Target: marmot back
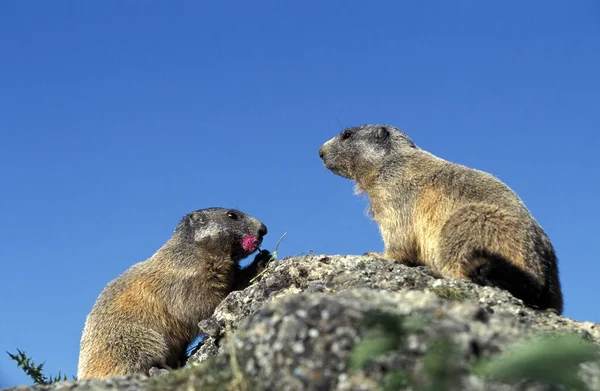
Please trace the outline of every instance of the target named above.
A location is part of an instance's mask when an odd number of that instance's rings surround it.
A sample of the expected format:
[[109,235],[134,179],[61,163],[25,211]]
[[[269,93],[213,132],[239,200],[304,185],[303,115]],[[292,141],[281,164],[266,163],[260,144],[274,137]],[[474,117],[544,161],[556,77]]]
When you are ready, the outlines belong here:
[[434,272],[447,278],[468,278],[479,283],[493,285],[506,289],[529,305],[540,308],[552,308],[562,314],[563,303],[556,256],[550,240],[520,199],[509,187],[490,174],[443,160],[417,147],[407,135],[394,127],[386,125],[365,125],[346,129],[320,147],[319,154],[326,167],[334,173],[356,181],[356,193],[366,192],[370,200],[370,213],[379,226],[385,246],[383,257],[406,264],[427,266]]
[[123,274],[108,284],[98,298],[87,318],[81,340],[78,373],[79,379],[136,374],[147,374],[151,367],[176,368],[185,356],[187,345],[199,334],[198,325],[199,321],[211,315],[216,307],[230,291],[245,288],[263,265],[258,265],[256,261],[244,269],[240,269],[238,262],[256,250],[267,232],[265,225],[256,219],[236,210],[219,208],[209,208],[192,212],[181,219],[172,237],[149,259],[134,265]]

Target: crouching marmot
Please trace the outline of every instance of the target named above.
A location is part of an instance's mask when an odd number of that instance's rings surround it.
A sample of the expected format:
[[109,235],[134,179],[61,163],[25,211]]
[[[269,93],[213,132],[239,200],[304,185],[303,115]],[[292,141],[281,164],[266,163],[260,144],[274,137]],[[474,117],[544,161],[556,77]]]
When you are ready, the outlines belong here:
[[78,369],[78,379],[95,378],[136,374],[148,374],[151,367],[176,368],[185,356],[187,345],[199,334],[198,325],[199,321],[210,316],[216,307],[230,291],[244,288],[263,265],[258,265],[256,261],[244,269],[240,269],[238,262],[256,250],[267,232],[266,226],[256,219],[236,210],[217,208],[208,208],[190,213],[181,219],[172,237],[149,259],[134,265],[123,274],[108,284],[100,295],[87,318],[81,341]]

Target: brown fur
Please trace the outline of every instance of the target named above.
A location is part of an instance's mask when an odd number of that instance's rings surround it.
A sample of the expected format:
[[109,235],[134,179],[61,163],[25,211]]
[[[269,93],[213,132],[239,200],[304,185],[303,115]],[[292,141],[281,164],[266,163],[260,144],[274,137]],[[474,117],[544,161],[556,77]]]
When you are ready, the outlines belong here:
[[[83,379],[136,374],[147,374],[151,367],[172,368],[178,367],[186,352],[186,347],[199,333],[198,322],[209,316],[231,290],[244,288],[248,282],[263,267],[255,262],[241,271],[237,262],[250,253],[241,248],[243,235],[255,235],[259,241],[266,232],[266,227],[259,221],[238,211],[216,208],[211,208],[190,213],[181,220],[172,238],[150,258],[133,266],[122,275],[108,284],[100,295],[87,319],[82,336],[78,372],[78,378]],[[228,217],[229,212],[238,216],[234,221]]]
[[335,173],[355,181],[357,193],[366,192],[370,199],[370,211],[380,230],[385,248],[384,258],[411,265],[424,265],[440,276],[451,278],[469,278],[480,283],[496,285],[508,290],[531,306],[542,308],[552,308],[561,313],[563,308],[556,256],[549,239],[519,198],[509,187],[489,174],[446,161],[418,148],[402,131],[386,125],[365,125],[347,129],[321,147],[319,153],[326,167]]

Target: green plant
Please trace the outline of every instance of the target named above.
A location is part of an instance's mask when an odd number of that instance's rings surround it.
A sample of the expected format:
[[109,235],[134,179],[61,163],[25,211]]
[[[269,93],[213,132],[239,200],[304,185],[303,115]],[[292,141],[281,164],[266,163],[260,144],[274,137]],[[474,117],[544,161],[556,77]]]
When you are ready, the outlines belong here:
[[398,371],[393,371],[385,375],[380,382],[380,386],[382,391],[395,391],[400,389],[404,389],[412,384],[410,376],[404,371],[396,370]]
[[587,390],[587,386],[578,376],[579,365],[585,362],[597,361],[599,357],[598,348],[591,343],[575,335],[561,335],[543,334],[536,338],[523,342],[507,352],[486,362],[480,362],[475,369],[476,373],[505,383],[523,386],[533,382],[537,382],[556,387],[561,386],[574,390]]
[[265,267],[263,271],[262,271],[249,281],[252,283],[266,272],[268,265],[273,261],[277,260],[278,254],[278,247],[282,240],[287,234],[286,231],[279,239],[277,243],[273,252],[269,252],[268,250],[262,250],[255,256],[255,261],[263,259],[265,260]]
[[363,323],[367,330],[365,338],[356,345],[354,347],[351,354],[350,362],[350,366],[355,369],[362,368],[380,356],[388,352],[399,349],[403,344],[408,333],[422,330],[426,323],[424,318],[414,316],[408,317],[376,310],[367,312],[364,317]]
[[228,329],[229,334],[226,340],[226,346],[230,356],[229,365],[231,369],[233,378],[230,384],[231,389],[235,390],[244,391],[248,391],[250,386],[248,381],[245,377],[240,367],[237,355],[236,350],[233,343],[233,337],[231,329]]
[[[458,360],[459,350],[448,336],[443,335],[429,342],[427,351],[421,360],[422,371],[412,374],[405,370],[392,370],[385,374],[379,384],[381,390],[385,391],[406,388],[422,391],[439,391],[459,389],[462,375],[469,371],[490,380],[512,385],[516,389],[521,389],[533,383],[546,385],[551,389],[566,389],[580,391],[589,390],[579,375],[580,364],[587,362],[599,362],[600,352],[596,345],[578,336],[570,335],[540,334],[533,338],[523,341],[505,353],[487,360],[478,360],[463,367],[462,360]],[[407,334],[421,331],[428,322],[422,318],[411,316],[402,316],[379,311],[365,313],[364,322],[367,330],[363,339],[353,347],[350,359],[350,367],[355,370],[363,368],[374,362],[383,355],[404,348]]]
[[451,300],[460,301],[467,299],[473,298],[472,294],[464,290],[454,287],[435,287],[430,289],[440,297]]
[[[148,390],[153,391],[188,390],[219,391],[248,391],[255,390],[256,387],[253,379],[245,375],[244,370],[244,365],[247,360],[247,356],[236,349],[234,342],[235,337],[233,333],[232,329],[228,328],[226,332],[227,336],[223,345],[229,358],[221,356],[213,356],[200,363],[193,363],[185,367],[170,371],[164,375],[152,377],[148,384]],[[238,337],[243,339],[243,335]]]
[[[426,318],[421,316],[404,316],[378,311],[372,311],[365,314],[364,323],[367,329],[365,338],[355,346],[351,354],[350,365],[353,369],[363,368],[385,354],[393,351],[397,351],[404,348],[406,337],[411,333],[420,333],[430,321]],[[416,390],[425,391],[444,391],[458,384],[460,372],[456,370],[456,347],[448,337],[441,337],[431,342],[430,347],[422,360],[424,376],[415,376],[408,373],[404,370],[393,370],[383,376],[379,385],[382,391],[390,391],[409,387]]]
[[55,378],[51,375],[46,376],[43,372],[44,363],[36,365],[32,358],[28,357],[24,351],[17,349],[17,354],[11,354],[10,352],[6,352],[12,360],[16,361],[18,366],[32,379],[35,384],[47,385],[67,380],[67,376],[59,371],[58,375]]
[[461,361],[457,359],[458,351],[455,344],[446,335],[433,341],[428,350],[422,359],[424,375],[424,382],[419,389],[423,391],[443,391],[456,388],[460,383],[460,378],[462,373],[456,365]]

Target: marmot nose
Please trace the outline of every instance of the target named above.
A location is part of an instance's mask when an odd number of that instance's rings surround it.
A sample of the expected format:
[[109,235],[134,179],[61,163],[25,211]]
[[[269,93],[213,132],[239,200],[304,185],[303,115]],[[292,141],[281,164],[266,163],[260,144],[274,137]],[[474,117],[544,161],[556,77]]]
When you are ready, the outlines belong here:
[[319,157],[322,159],[324,156],[323,146],[322,145],[319,149]]
[[267,234],[267,227],[263,224],[261,224],[261,228],[260,226],[258,233],[260,236],[263,236]]

